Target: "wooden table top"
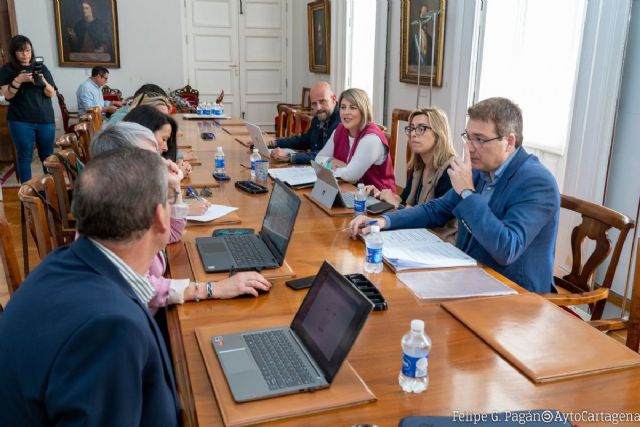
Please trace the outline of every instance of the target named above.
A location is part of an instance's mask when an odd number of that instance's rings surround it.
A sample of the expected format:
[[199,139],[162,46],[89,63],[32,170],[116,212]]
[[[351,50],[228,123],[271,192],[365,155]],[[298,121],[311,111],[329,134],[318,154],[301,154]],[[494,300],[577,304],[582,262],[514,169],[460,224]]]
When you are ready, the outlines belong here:
[[[378,398],[374,403],[271,422],[266,425],[307,426],[374,424],[381,426],[397,425],[400,418],[411,415],[452,415],[453,411],[484,412],[535,409],[556,409],[566,412],[640,412],[640,369],[634,368],[545,384],[535,384],[442,308],[439,302],[418,301],[385,265],[383,273],[369,277],[377,285],[388,302],[389,310],[372,313],[347,359]],[[215,300],[172,306],[167,311],[173,362],[185,425],[214,426],[223,424],[194,332],[197,327],[261,316],[294,315],[307,291],[293,291],[277,280],[271,292],[257,298],[243,297],[232,300]],[[363,273],[364,244],[351,239],[346,232],[337,231],[348,225],[351,217],[330,217],[301,194],[307,190],[298,190],[302,204],[286,259],[299,277],[315,274],[323,261],[328,260],[342,273]],[[427,391],[417,395],[403,393],[397,383],[402,357],[400,340],[414,318],[423,319],[433,343],[429,362],[430,384]],[[228,174],[232,179],[212,191],[222,191],[243,220],[238,226],[260,228],[269,195],[249,195],[236,189],[233,184],[236,180],[249,179],[249,171],[240,164],[250,152],[230,136],[219,133],[216,142],[224,147]],[[184,246],[179,242],[168,247],[171,275],[176,278],[193,277]],[[199,138],[196,122],[179,121],[184,134],[180,144],[191,143],[195,135]],[[188,228],[188,232],[209,235],[214,227]],[[518,290],[516,285],[492,271],[491,273]],[[212,168],[207,160],[199,168]]]

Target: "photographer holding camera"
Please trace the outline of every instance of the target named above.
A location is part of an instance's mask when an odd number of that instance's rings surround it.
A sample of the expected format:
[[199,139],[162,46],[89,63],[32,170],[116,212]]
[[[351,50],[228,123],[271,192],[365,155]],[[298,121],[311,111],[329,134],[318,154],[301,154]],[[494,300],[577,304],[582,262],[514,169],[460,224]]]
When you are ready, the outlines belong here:
[[52,154],[55,135],[54,112],[51,98],[55,96],[56,92],[55,84],[52,76],[41,57],[34,57],[31,41],[26,36],[18,35],[11,39],[9,52],[11,60],[0,69],[0,89],[5,98],[10,104],[7,117],[11,136],[16,148],[17,157],[16,161],[18,177],[21,183],[31,179],[31,162],[34,143],[37,147],[40,160],[42,161]]

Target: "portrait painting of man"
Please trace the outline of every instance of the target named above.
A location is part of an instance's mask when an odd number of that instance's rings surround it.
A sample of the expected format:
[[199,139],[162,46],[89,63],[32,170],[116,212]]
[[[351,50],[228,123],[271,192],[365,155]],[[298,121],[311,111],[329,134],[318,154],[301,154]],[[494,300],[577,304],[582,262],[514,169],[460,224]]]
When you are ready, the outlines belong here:
[[420,84],[429,84],[433,81],[433,86],[441,87],[442,71],[442,64],[444,55],[445,14],[446,0],[402,0],[401,68],[400,81],[417,83],[418,73],[420,73]]
[[117,24],[117,13],[116,0],[55,0],[56,20],[60,66],[84,66],[107,65],[115,68],[119,67],[119,54]]
[[309,63],[310,71],[321,73],[329,73],[330,51],[330,25],[329,4],[328,0],[318,0],[308,4],[308,26],[309,48]]

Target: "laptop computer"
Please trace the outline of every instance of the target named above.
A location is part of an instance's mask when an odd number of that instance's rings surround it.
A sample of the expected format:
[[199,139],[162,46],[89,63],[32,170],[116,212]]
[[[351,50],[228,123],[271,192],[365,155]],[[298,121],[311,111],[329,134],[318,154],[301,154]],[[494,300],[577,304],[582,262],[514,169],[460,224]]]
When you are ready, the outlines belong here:
[[[248,129],[250,137],[254,147],[258,149],[260,155],[267,159],[270,159],[271,150],[265,140],[262,132],[260,128],[256,125],[250,123],[246,123],[246,128]],[[284,151],[287,152],[296,152],[291,149],[285,148]]]
[[319,389],[329,387],[364,325],[374,306],[361,291],[325,261],[289,327],[286,326],[211,337],[213,346],[235,401],[242,402]]
[[[338,183],[332,171],[314,161],[310,161],[317,176],[317,179],[310,195],[313,199],[329,209],[333,208],[334,206],[339,207],[354,208],[354,192],[342,192]],[[368,196],[364,206],[369,206],[381,201],[373,197]]]
[[225,271],[256,270],[276,268],[282,265],[301,203],[300,198],[280,180],[275,179],[267,209],[259,234],[195,238],[195,240],[205,271],[209,273]]

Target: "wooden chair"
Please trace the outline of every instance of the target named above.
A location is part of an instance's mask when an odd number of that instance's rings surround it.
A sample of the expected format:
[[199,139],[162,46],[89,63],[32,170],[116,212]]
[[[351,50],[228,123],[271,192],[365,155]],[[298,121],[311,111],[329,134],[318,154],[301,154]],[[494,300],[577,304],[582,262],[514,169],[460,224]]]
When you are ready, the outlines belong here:
[[[53,249],[53,240],[49,226],[45,204],[43,200],[44,188],[42,182],[43,174],[28,181],[21,186],[18,192],[18,196],[24,209],[25,218],[24,219],[27,230],[31,235],[35,243],[40,259],[44,259]],[[25,275],[29,271],[27,255],[25,258]],[[25,248],[29,245],[23,234],[22,244]]]
[[57,97],[59,106],[61,113],[63,124],[64,129],[66,133],[72,132],[71,131],[72,122],[71,124],[69,120],[75,120],[76,122],[79,118],[78,112],[70,112],[67,107],[64,97],[60,92],[57,92]]
[[[626,341],[626,345],[631,349],[638,352],[640,348],[640,249],[636,254],[636,258],[630,308],[629,309],[629,316],[626,320],[624,318],[604,320],[597,320],[589,323],[598,329],[606,332],[626,329],[627,334]],[[640,248],[640,236],[637,241],[636,248]]]
[[79,152],[77,153],[81,161],[86,164],[90,159],[90,153],[89,148],[94,135],[93,128],[92,124],[88,122],[82,122],[74,126],[74,130],[77,136]]
[[310,112],[299,110],[294,110],[294,127],[293,134],[300,135],[304,133],[310,127],[313,116]]
[[[408,122],[408,118],[412,111],[405,109],[393,109],[392,113],[391,136],[389,140],[388,138],[391,160],[395,170],[397,170],[396,166],[397,150],[397,145],[399,134],[404,135],[404,131],[399,128],[399,122],[401,121]],[[410,161],[411,153],[409,144],[407,144],[406,151],[406,162]]]
[[44,191],[44,198],[43,202],[45,206],[45,210],[54,249],[72,242],[75,236],[75,229],[69,226],[70,207],[68,212],[65,207],[59,203],[61,196],[58,192],[55,182],[52,175],[48,174],[42,177],[40,183]]
[[276,134],[276,137],[279,138],[287,137],[291,135],[295,127],[295,114],[296,110],[290,107],[285,104],[279,104],[277,110],[278,108],[278,117],[277,119],[279,123],[283,123],[285,125],[279,127]]
[[88,111],[92,116],[93,131],[96,133],[102,129],[103,121],[102,109],[99,107],[91,107]]
[[61,150],[65,150],[69,149],[73,150],[78,157],[80,154],[80,149],[77,135],[72,127],[72,133],[67,133],[62,135],[56,139],[55,143],[55,147]]
[[13,242],[12,235],[8,224],[5,217],[0,217],[0,259],[2,259],[3,267],[10,296],[17,290],[22,281],[22,278],[18,261]]
[[102,88],[103,99],[106,101],[121,101],[122,99],[122,93],[120,90],[104,85]]
[[[546,298],[557,305],[566,306],[588,304],[591,315],[591,320],[600,320],[608,297],[608,292],[611,287],[622,249],[628,233],[634,226],[634,221],[625,215],[603,206],[562,194],[561,199],[561,207],[580,214],[582,218],[582,222],[574,228],[571,235],[572,258],[572,268],[570,274],[560,277],[554,277],[556,287],[560,289],[558,294],[543,294]],[[599,288],[593,289],[591,283],[596,270],[607,258],[611,252],[611,257],[603,282]],[[588,238],[596,242],[595,250],[582,262],[582,248],[584,241]],[[612,250],[612,244],[607,232],[612,228],[619,230],[619,236]]]
[[[287,103],[278,103],[277,108],[278,114],[275,119],[275,130],[277,135],[281,132],[285,131],[281,129],[282,127],[281,123],[286,123],[288,122],[283,122],[280,113],[281,109],[280,108],[281,106],[285,106],[296,110],[305,111],[312,114],[311,104],[310,97],[310,88],[307,87],[303,87],[301,93],[301,100],[299,104]],[[291,130],[288,131],[291,132]]]
[[71,229],[73,225],[73,217],[71,213],[71,201],[73,186],[78,175],[77,155],[72,149],[67,149],[50,156],[43,162],[48,174],[52,176],[55,187],[55,194],[62,223],[62,228]]
[[195,109],[199,104],[199,90],[192,88],[188,83],[186,86],[180,89],[175,90],[170,94],[173,96],[177,96],[189,103],[191,107],[195,110]]

